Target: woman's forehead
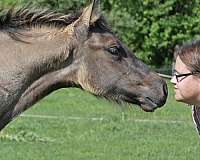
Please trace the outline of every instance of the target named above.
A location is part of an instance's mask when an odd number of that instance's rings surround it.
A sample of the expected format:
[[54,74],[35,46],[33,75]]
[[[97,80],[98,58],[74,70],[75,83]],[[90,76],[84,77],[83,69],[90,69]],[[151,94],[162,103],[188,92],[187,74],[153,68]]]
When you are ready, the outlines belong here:
[[179,73],[189,72],[190,71],[187,66],[183,63],[179,56],[177,56],[176,61],[175,67],[175,71]]

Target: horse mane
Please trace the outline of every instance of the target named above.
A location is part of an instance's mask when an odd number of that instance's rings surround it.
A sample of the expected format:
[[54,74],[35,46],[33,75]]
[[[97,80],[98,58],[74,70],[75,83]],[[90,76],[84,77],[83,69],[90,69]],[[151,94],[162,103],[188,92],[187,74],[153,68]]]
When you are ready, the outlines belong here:
[[[17,9],[13,7],[8,10],[3,12],[4,13],[0,15],[0,31],[6,32],[13,39],[18,41],[22,41],[20,38],[21,33],[19,33],[23,30],[26,30],[36,26],[39,27],[46,26],[60,28],[64,28],[75,21],[79,18],[82,12],[81,10],[73,12],[67,13],[69,14],[60,13],[47,9],[40,9],[33,7],[25,6],[27,7],[22,7]],[[97,26],[111,33],[113,33],[110,27],[107,23],[103,17],[102,17],[94,23],[96,24],[90,27],[90,29],[91,29],[96,26]]]
[[19,29],[29,28],[31,27],[38,26],[42,26],[44,25],[49,26],[53,26],[61,28],[61,27],[65,27],[75,21],[80,16],[81,12],[79,11],[78,11],[74,13],[70,13],[66,15],[63,13],[59,13],[48,9],[44,9],[30,8],[26,6],[27,7],[24,7],[17,9],[13,7],[6,11],[4,11],[4,14],[0,15],[0,30]]
[[[36,26],[40,26],[40,27],[44,25],[47,26],[52,26],[60,28],[65,27],[72,23],[79,18],[82,12],[81,10],[73,12],[67,13],[69,14],[60,13],[47,9],[40,9],[33,7],[26,6],[17,9],[13,7],[6,11],[5,10],[3,14],[0,14],[0,31],[2,30],[17,29],[21,29],[30,28]],[[103,17],[102,17],[95,23],[97,24],[102,28],[108,31],[111,31],[111,29],[108,25]]]

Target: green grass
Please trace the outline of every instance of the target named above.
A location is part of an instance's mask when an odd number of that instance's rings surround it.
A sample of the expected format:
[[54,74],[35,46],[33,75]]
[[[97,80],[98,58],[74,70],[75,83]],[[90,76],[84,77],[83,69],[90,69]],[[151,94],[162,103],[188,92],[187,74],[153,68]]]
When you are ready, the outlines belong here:
[[[153,113],[146,113],[136,106],[131,107],[125,106],[120,107],[113,103],[108,102],[104,100],[99,100],[89,94],[76,89],[64,89],[56,92],[44,99],[26,112],[25,115],[37,115],[54,116],[51,118],[41,118],[19,117],[5,128],[0,134],[0,160],[47,160],[51,159],[56,160],[173,160],[198,160],[200,156],[200,141],[192,122],[191,113],[191,108],[186,105],[174,101],[172,87],[169,83],[169,96],[166,105],[162,108],[158,109]],[[82,119],[70,119],[70,117],[79,117]],[[103,120],[92,120],[95,117]],[[57,117],[56,120],[52,118]],[[179,121],[176,123],[172,122]]]

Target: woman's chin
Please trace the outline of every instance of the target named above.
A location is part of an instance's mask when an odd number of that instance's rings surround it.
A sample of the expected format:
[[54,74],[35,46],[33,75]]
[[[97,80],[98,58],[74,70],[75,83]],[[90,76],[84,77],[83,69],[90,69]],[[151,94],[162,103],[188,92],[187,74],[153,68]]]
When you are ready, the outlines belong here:
[[194,104],[190,102],[190,101],[177,96],[177,98],[175,95],[175,100],[179,102],[185,103],[189,105],[193,105]]
[[181,102],[182,102],[183,99],[178,95],[175,94],[175,100]]

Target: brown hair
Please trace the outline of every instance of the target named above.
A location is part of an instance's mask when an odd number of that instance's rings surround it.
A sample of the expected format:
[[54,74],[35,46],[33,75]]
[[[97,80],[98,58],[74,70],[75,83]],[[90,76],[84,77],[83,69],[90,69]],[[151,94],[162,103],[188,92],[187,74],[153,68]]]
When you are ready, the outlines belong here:
[[179,56],[183,63],[187,66],[189,70],[194,71],[200,71],[200,41],[194,40],[196,41],[192,41],[188,43],[188,42],[183,44],[182,46],[176,47],[174,55]]

